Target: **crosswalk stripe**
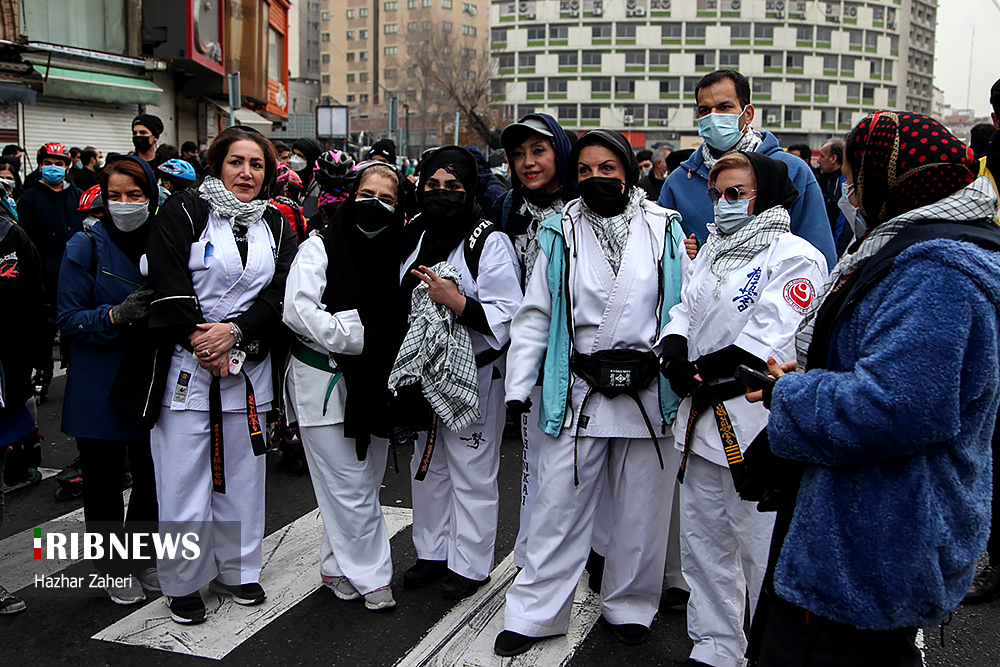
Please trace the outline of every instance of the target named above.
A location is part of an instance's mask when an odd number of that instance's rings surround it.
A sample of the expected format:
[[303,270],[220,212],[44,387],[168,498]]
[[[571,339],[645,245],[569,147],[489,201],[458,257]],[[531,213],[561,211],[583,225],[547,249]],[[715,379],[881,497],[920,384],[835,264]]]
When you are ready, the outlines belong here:
[[[231,598],[222,598],[203,589],[208,615],[206,622],[193,626],[183,626],[173,622],[165,602],[160,600],[149,604],[94,635],[92,639],[139,646],[214,659],[222,659],[241,644],[321,586],[318,557],[322,532],[322,522],[318,508],[267,536],[263,543],[263,565],[260,582],[267,592],[267,600],[260,606],[242,607],[232,602]],[[412,509],[383,506],[383,513],[390,538],[412,522]]]
[[512,552],[492,571],[490,582],[471,597],[455,605],[406,656],[396,663],[395,667],[516,667],[539,665],[555,667],[567,664],[600,616],[599,597],[589,589],[587,576],[582,577],[577,587],[570,619],[570,628],[565,636],[547,639],[534,645],[528,652],[513,658],[501,658],[492,651],[495,638],[504,628],[505,594],[517,574]]
[[[41,474],[41,481],[52,477],[61,471],[58,469],[44,467],[40,467],[36,470]],[[21,482],[12,486],[3,485],[3,493],[9,493],[29,485],[29,482]]]
[[[14,591],[33,584],[37,575],[52,575],[78,561],[71,559],[33,560],[33,527],[14,535],[0,540],[0,567],[3,573],[3,583],[9,590]],[[79,532],[84,521],[84,512],[82,507],[46,522],[40,526],[43,534]],[[123,492],[126,509],[129,501],[131,489],[127,489]]]

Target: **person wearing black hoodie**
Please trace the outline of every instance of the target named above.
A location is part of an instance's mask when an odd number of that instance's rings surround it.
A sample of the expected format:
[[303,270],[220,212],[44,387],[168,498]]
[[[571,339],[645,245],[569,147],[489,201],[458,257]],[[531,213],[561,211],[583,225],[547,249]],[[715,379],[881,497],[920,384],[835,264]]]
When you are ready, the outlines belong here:
[[[152,296],[139,267],[158,202],[156,180],[150,165],[137,156],[123,155],[112,159],[99,178],[106,215],[84,232],[77,233],[69,240],[60,270],[56,322],[68,342],[72,359],[68,374],[62,414],[62,431],[76,440],[87,488],[83,505],[88,531],[103,533],[106,541],[111,533],[156,531],[157,503],[148,429],[137,419],[122,412],[110,403],[111,389],[133,338],[146,335],[146,317]],[[122,584],[107,587],[108,596],[117,604],[135,604],[145,599],[143,589],[159,591],[154,560],[103,560],[97,563],[98,569]],[[126,514],[121,495],[121,480],[127,457],[133,480],[132,494]]]
[[[419,560],[404,574],[404,585],[420,588],[448,574],[441,591],[445,598],[465,599],[487,582],[492,569],[499,508],[498,474],[501,438],[505,420],[503,380],[511,322],[521,302],[521,284],[516,255],[508,237],[483,217],[476,199],[478,180],[476,161],[466,149],[448,145],[425,155],[417,191],[422,212],[409,223],[421,232],[415,248],[401,264],[401,296],[407,305],[419,283],[424,282],[429,300],[450,310],[457,328],[465,328],[475,359],[474,367],[451,368],[464,387],[474,384],[476,392],[472,423],[456,431],[448,427],[440,414],[434,415],[422,457],[418,448],[412,460],[413,538]],[[432,268],[440,263],[450,266],[461,280],[462,290],[453,282],[437,275]],[[413,413],[421,410],[431,418],[423,396],[414,396],[416,406],[398,411]],[[434,386],[421,386],[424,396],[433,391]],[[435,364],[425,363],[420,369],[422,379],[427,368]],[[419,320],[415,312],[411,328]],[[401,365],[398,358],[393,372]]]
[[[6,209],[0,208],[0,305],[5,313],[16,314],[16,326],[11,325],[0,327],[0,537],[2,533],[4,506],[2,483],[8,447],[34,431],[36,422],[26,405],[33,392],[31,380],[32,368],[39,367],[46,358],[50,358],[51,348],[46,342],[45,334],[50,308],[43,287],[41,258],[25,231],[17,225]],[[24,602],[10,593],[0,584],[0,615],[19,613],[25,609]]]
[[[571,145],[565,132],[554,118],[545,114],[529,114],[505,128],[500,139],[511,167],[510,176],[513,188],[497,201],[493,209],[493,218],[511,238],[521,266],[522,288],[528,285],[539,250],[537,235],[542,222],[551,216],[561,214],[564,204],[576,197],[576,182],[570,175],[568,161]],[[522,465],[522,486],[519,530],[514,549],[514,562],[517,567],[524,567],[528,528],[537,488],[538,448],[543,436],[535,420],[526,413],[520,415],[523,450]],[[541,400],[541,378],[531,392],[531,401],[537,405]]]
[[347,200],[338,207],[329,226],[300,244],[285,287],[283,322],[296,334],[285,382],[288,422],[298,424],[324,526],[320,555],[321,582],[343,601],[364,597],[367,608],[376,612],[396,606],[390,587],[392,568],[389,539],[379,500],[379,491],[386,465],[390,422],[388,376],[407,328],[407,312],[399,296],[399,264],[402,258],[403,217],[401,176],[385,163],[372,162],[360,168]]

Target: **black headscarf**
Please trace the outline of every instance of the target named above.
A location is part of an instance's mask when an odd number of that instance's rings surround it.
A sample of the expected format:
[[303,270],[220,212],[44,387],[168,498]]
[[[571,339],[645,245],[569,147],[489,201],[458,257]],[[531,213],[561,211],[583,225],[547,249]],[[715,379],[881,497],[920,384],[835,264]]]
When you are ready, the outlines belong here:
[[9,165],[14,176],[15,186],[14,190],[11,195],[15,201],[19,199],[23,191],[22,184],[22,180],[19,172],[20,166],[20,159],[13,156],[4,156],[0,158],[0,164],[4,164]]
[[296,172],[300,177],[305,188],[307,189],[312,179],[313,171],[316,161],[324,149],[322,145],[317,139],[310,137],[297,139],[292,146],[293,150],[297,149],[302,153],[307,163],[306,167],[302,170]]
[[398,188],[396,209],[389,226],[373,238],[368,238],[357,226],[357,192],[364,178],[364,172],[378,164],[395,172],[394,168],[381,163],[374,163],[361,169],[352,183],[349,197],[336,211],[331,222],[322,233],[328,258],[327,285],[322,301],[327,311],[333,313],[357,308],[364,328],[365,345],[360,355],[333,354],[334,358],[343,375],[347,390],[344,427],[345,436],[356,439],[359,460],[363,460],[372,435],[384,438],[390,436],[388,377],[407,328],[407,311],[402,309],[402,301],[399,297],[399,267],[402,256],[403,204],[402,177],[397,173]]
[[[429,267],[447,258],[452,251],[462,243],[482,217],[482,212],[477,202],[478,173],[475,159],[470,152],[460,146],[446,146],[429,153],[422,162],[416,196],[422,210],[426,181],[439,170],[444,169],[461,181],[466,191],[464,206],[460,214],[446,222],[438,220],[420,220],[426,217],[422,215],[414,220],[425,232],[417,258],[409,268],[414,269],[421,265]],[[419,281],[408,270],[402,281],[403,296],[408,310],[410,294]]]
[[626,173],[625,190],[626,195],[638,182],[640,175],[637,159],[628,140],[620,132],[602,129],[596,129],[588,132],[578,139],[570,152],[569,161],[570,173],[574,174],[578,171],[576,167],[581,150],[588,145],[598,144],[607,148],[617,155],[622,161]]
[[780,206],[790,210],[797,200],[799,192],[789,177],[788,168],[785,163],[757,152],[749,151],[739,151],[749,160],[754,172],[757,185],[757,190],[754,208],[755,213],[761,213],[776,206]]
[[126,160],[135,162],[142,168],[146,178],[137,183],[147,197],[149,212],[149,216],[141,226],[131,232],[123,232],[116,227],[108,210],[107,184],[102,184],[101,191],[105,209],[102,224],[112,243],[138,268],[141,256],[146,252],[147,239],[153,218],[156,212],[158,204],[158,189],[156,177],[151,166],[143,159],[134,155],[117,155],[108,159],[108,164],[121,160]]

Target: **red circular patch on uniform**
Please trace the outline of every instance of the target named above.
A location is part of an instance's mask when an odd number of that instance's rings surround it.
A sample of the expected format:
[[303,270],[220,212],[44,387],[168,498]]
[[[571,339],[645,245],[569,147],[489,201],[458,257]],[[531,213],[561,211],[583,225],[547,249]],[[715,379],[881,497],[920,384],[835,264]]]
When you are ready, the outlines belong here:
[[815,290],[812,284],[808,279],[801,278],[789,281],[785,286],[783,290],[784,299],[796,310],[803,314],[807,311],[815,295]]

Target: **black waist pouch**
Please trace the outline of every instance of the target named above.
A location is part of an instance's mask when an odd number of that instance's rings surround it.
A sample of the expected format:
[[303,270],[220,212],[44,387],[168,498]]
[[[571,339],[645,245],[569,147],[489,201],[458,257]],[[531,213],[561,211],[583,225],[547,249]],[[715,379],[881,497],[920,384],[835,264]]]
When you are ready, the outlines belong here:
[[658,360],[654,352],[644,352],[633,350],[602,350],[591,354],[574,353],[572,361],[572,370],[579,376],[595,391],[610,398],[615,398],[624,394],[636,394],[647,387],[657,378],[659,370]]

